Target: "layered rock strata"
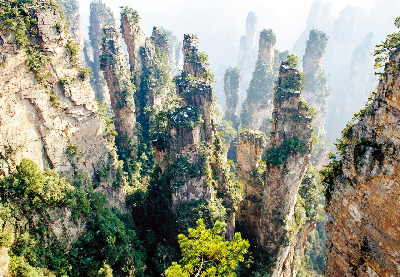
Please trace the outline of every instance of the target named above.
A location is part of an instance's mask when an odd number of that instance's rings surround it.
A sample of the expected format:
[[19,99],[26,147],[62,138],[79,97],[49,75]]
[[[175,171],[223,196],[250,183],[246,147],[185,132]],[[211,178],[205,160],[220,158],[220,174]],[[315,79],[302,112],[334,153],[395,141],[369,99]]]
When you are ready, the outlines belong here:
[[117,147],[128,148],[132,145],[137,142],[136,119],[134,97],[135,90],[130,78],[130,73],[127,67],[127,62],[120,46],[118,34],[114,27],[105,27],[104,32],[102,45],[101,66],[108,88],[110,95],[112,110],[113,108],[115,128],[118,134],[117,139]]
[[[7,31],[1,31],[0,35],[3,42],[0,46],[1,52],[0,87],[0,122],[0,139],[2,164],[1,169],[2,174],[8,174],[24,157],[34,161],[42,170],[49,167],[72,180],[77,170],[89,177],[96,176],[96,169],[109,164],[115,165],[115,157],[108,154],[112,152],[113,145],[106,140],[105,125],[99,114],[93,91],[90,86],[88,77],[81,71],[77,52],[71,52],[71,48],[74,44],[73,39],[66,31],[55,26],[65,26],[59,12],[49,9],[46,2],[41,2],[30,11],[37,22],[32,27],[37,31],[37,35],[28,37],[30,44],[25,46],[18,46],[15,35]],[[33,59],[39,60],[37,65]]]
[[399,262],[400,254],[400,217],[398,210],[400,195],[400,151],[399,147],[400,143],[399,129],[400,123],[400,81],[399,76],[400,52],[398,47],[393,52],[386,66],[372,103],[359,114],[357,123],[351,123],[342,131],[343,137],[340,145],[341,155],[339,159],[333,160],[325,171],[325,183],[327,187],[327,204],[326,209],[331,217],[326,226],[328,237],[325,276],[400,276]]

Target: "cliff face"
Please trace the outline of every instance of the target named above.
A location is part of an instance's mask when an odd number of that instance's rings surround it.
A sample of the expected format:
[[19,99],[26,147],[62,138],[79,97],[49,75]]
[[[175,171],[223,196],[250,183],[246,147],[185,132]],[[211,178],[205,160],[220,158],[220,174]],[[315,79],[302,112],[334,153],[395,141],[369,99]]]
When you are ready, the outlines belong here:
[[[308,106],[300,99],[301,80],[300,73],[295,69],[290,68],[288,64],[283,63],[280,69],[274,100],[274,107],[271,137],[271,147],[267,150],[265,158],[268,172],[266,175],[261,212],[260,226],[266,226],[259,232],[259,242],[265,250],[276,257],[276,264],[272,272],[272,276],[291,276],[291,266],[295,249],[294,244],[298,229],[292,228],[295,221],[294,214],[294,208],[296,203],[298,190],[301,183],[309,161],[312,128],[311,127],[311,119]],[[279,157],[283,153],[291,153],[287,156]]]
[[37,36],[28,36],[29,45],[23,46],[17,44],[15,34],[3,30],[0,35],[3,42],[0,46],[2,54],[2,66],[0,70],[1,92],[1,117],[0,136],[1,140],[2,172],[7,174],[24,158],[29,158],[43,169],[49,167],[53,169],[72,180],[76,171],[80,171],[86,176],[91,177],[95,175],[94,167],[99,168],[108,164],[115,164],[114,157],[108,155],[112,150],[112,144],[106,141],[105,123],[100,117],[89,82],[88,77],[79,65],[78,51],[79,47],[64,29],[55,26],[64,26],[59,13],[47,8],[48,3],[39,3],[36,8],[31,10],[37,22],[33,27],[37,32]]
[[261,161],[255,162],[259,159],[264,143],[260,135],[254,132],[250,135],[245,132],[240,135],[238,147],[238,175],[244,186],[244,203],[240,208],[238,219],[239,229],[265,253],[275,262],[267,266],[269,273],[273,276],[295,276],[297,270],[294,259],[295,252],[302,251],[308,235],[312,228],[300,224],[294,212],[299,188],[309,162],[312,130],[311,126],[310,107],[301,99],[302,75],[294,67],[294,62],[289,59],[281,65],[274,97],[274,108],[270,144],[263,154]]
[[239,180],[242,182],[244,198],[241,204],[237,217],[238,227],[244,237],[250,241],[251,245],[257,245],[257,241],[259,229],[260,211],[260,203],[262,203],[263,181],[261,176],[257,176],[257,172],[262,163],[261,158],[263,152],[266,146],[266,139],[262,132],[253,130],[240,130],[237,148],[237,172]]
[[322,169],[322,166],[326,161],[328,153],[328,147],[325,145],[326,137],[325,123],[327,111],[327,100],[329,93],[329,89],[327,85],[327,78],[322,67],[326,47],[328,38],[323,32],[313,29],[310,32],[306,47],[305,53],[303,57],[303,67],[306,84],[303,95],[309,105],[311,105],[315,110],[317,114],[314,120],[314,135],[318,138],[318,143],[313,145],[313,148],[311,160],[313,165],[319,169]]
[[129,8],[125,7],[121,13],[121,31],[126,45],[128,49],[130,67],[132,74],[134,74],[141,71],[142,67],[142,58],[139,50],[145,46],[146,39],[145,35],[140,26],[140,18],[137,11],[133,10]]
[[349,125],[342,131],[343,137],[338,148],[341,152],[341,159],[333,160],[325,171],[325,183],[327,187],[327,204],[326,209],[331,218],[326,227],[328,235],[327,254],[325,276],[398,276],[400,272],[399,264],[400,250],[400,231],[399,227],[400,217],[398,211],[400,185],[399,181],[400,163],[399,149],[400,99],[398,70],[400,63],[400,53],[397,47],[393,52],[386,66],[372,103],[358,114],[358,123]]
[[91,49],[85,49],[85,53],[88,56],[91,56],[86,53],[91,52],[93,57],[93,61],[87,60],[88,65],[92,68],[93,74],[91,81],[91,84],[95,92],[96,99],[104,103],[109,105],[109,94],[107,86],[104,78],[100,69],[100,64],[101,46],[103,31],[103,27],[107,25],[115,25],[114,18],[112,12],[101,0],[97,0],[90,3],[90,15],[89,36]]
[[[37,233],[36,244],[43,243],[41,239],[46,240],[47,245],[56,242],[64,247],[71,246],[85,231],[86,225],[80,214],[76,216],[75,212],[76,206],[69,206],[63,197],[77,188],[58,177],[58,173],[70,182],[80,183],[82,190],[88,189],[90,183],[97,183],[96,191],[103,191],[107,197],[108,205],[124,211],[125,193],[123,188],[116,188],[112,186],[119,168],[112,134],[108,133],[108,126],[100,113],[89,82],[89,74],[79,63],[79,45],[64,27],[66,23],[62,19],[58,7],[50,1],[33,1],[14,8],[14,12],[28,11],[8,20],[28,20],[30,25],[23,34],[11,28],[0,30],[0,48],[1,56],[0,79],[0,166],[2,198],[2,216],[7,215],[7,208],[12,210],[11,219],[6,219],[1,231],[11,224],[11,242],[23,233],[17,225],[13,226],[17,218],[24,227],[23,232],[36,232],[39,225],[47,229]],[[29,184],[35,188],[22,192],[24,198],[34,202],[32,194],[39,192],[35,204],[30,204],[28,209],[21,208],[24,203],[18,196],[10,197],[13,189],[6,187],[7,176],[12,176],[20,165],[22,160],[28,163],[28,173],[36,172]],[[7,277],[7,270],[2,271],[7,265],[7,248],[1,248],[2,275]],[[0,18],[1,26],[5,22],[4,18]],[[18,256],[14,251],[13,258]],[[45,173],[37,173],[46,169]],[[14,268],[14,274],[19,271]]]
[[137,142],[136,119],[134,97],[134,87],[130,79],[130,75],[122,49],[119,43],[119,37],[114,27],[106,27],[104,30],[104,35],[102,45],[101,66],[110,94],[111,104],[114,115],[115,128],[118,134],[117,139],[117,146],[123,148],[127,149]]
[[270,130],[270,123],[273,107],[272,103],[273,97],[274,80],[276,80],[277,75],[277,71],[274,72],[275,47],[276,38],[272,30],[263,30],[260,35],[259,44],[259,50],[258,57],[252,79],[249,86],[246,99],[243,105],[241,115],[242,127],[258,130]]

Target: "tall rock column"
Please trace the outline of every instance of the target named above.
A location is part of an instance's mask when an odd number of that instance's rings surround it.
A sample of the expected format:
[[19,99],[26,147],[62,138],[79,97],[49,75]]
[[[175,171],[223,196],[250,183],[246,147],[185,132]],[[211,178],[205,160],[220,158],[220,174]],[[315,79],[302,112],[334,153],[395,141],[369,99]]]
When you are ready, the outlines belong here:
[[239,85],[240,85],[241,73],[239,67],[231,67],[226,70],[224,78],[224,89],[226,100],[226,106],[225,119],[232,122],[236,130],[238,129],[240,123],[237,114],[238,103],[240,98]]
[[311,158],[312,163],[316,168],[321,169],[323,164],[326,163],[328,152],[327,146],[325,145],[326,137],[325,123],[327,111],[327,100],[330,91],[327,85],[327,78],[322,67],[325,52],[328,40],[328,37],[321,31],[314,29],[310,31],[309,38],[307,41],[305,53],[303,57],[303,67],[306,83],[303,95],[309,105],[310,104],[317,112],[314,122],[315,129],[314,130],[314,134],[318,139],[318,143],[313,145],[312,157]]
[[400,276],[400,214],[399,210],[400,192],[400,93],[399,89],[400,85],[399,71],[400,65],[400,53],[398,45],[386,65],[375,95],[371,103],[358,114],[358,123],[350,122],[342,132],[343,136],[339,148],[341,157],[337,159],[332,158],[331,162],[323,172],[326,189],[326,210],[331,217],[326,226],[328,237],[325,276]]
[[293,259],[296,251],[297,243],[301,238],[301,226],[298,226],[294,214],[298,191],[309,162],[312,131],[310,109],[301,97],[302,81],[302,75],[296,68],[294,56],[281,65],[274,97],[274,107],[270,145],[263,155],[263,159],[266,163],[266,172],[264,182],[260,212],[260,220],[258,224],[258,244],[274,259],[275,264],[271,269],[271,276],[292,276],[292,272],[295,267]]
[[88,63],[91,67],[93,72],[93,76],[91,80],[91,84],[95,92],[97,99],[105,103],[109,103],[109,93],[104,78],[100,69],[100,65],[101,45],[103,33],[103,27],[110,24],[112,25],[115,24],[113,15],[111,9],[106,6],[101,0],[96,0],[90,3],[89,33],[90,45],[92,49],[86,49],[85,52],[90,51],[93,56],[93,61],[89,61]]
[[276,39],[275,35],[271,29],[267,30],[263,30],[260,35],[259,44],[259,49],[258,58],[251,82],[247,91],[247,96],[242,108],[241,119],[242,127],[257,130],[265,129],[269,131],[270,127],[262,126],[264,122],[269,123],[272,114],[273,106],[272,102],[273,98],[274,81],[275,81],[278,73],[273,71],[275,52],[275,45]]
[[257,174],[257,170],[262,162],[261,159],[262,154],[266,146],[266,140],[265,136],[262,132],[254,130],[240,130],[237,146],[237,173],[239,179],[243,185],[244,198],[240,206],[237,218],[238,229],[246,239],[248,239],[253,246],[257,245],[257,240],[259,227],[260,213],[259,208],[262,201],[263,186],[263,182]]
[[115,117],[114,116],[115,127],[118,134],[117,139],[117,146],[129,149],[133,143],[137,141],[136,126],[136,120],[134,98],[134,87],[131,82],[128,68],[126,66],[127,63],[119,43],[119,37],[117,32],[114,27],[105,27],[102,45],[101,66],[110,94],[111,104]]
[[132,73],[140,72],[142,68],[142,57],[140,51],[145,45],[146,39],[145,35],[140,26],[140,17],[136,10],[126,7],[125,6],[121,12],[121,32],[128,50],[129,56],[130,69]]
[[[221,139],[216,133],[215,119],[216,113],[214,109],[215,103],[213,96],[212,81],[207,66],[207,57],[198,51],[196,37],[192,35],[185,35],[183,44],[184,62],[184,69],[180,76],[176,78],[177,93],[179,104],[167,113],[160,111],[156,117],[158,121],[155,125],[159,127],[155,130],[156,137],[153,141],[156,159],[162,171],[162,178],[171,191],[171,209],[176,212],[181,211],[196,214],[199,207],[203,207],[205,215],[212,220],[221,220],[226,222],[226,235],[229,240],[233,238],[235,222],[235,210],[240,197],[238,185],[230,171],[222,145]],[[217,212],[210,213],[211,209]]]

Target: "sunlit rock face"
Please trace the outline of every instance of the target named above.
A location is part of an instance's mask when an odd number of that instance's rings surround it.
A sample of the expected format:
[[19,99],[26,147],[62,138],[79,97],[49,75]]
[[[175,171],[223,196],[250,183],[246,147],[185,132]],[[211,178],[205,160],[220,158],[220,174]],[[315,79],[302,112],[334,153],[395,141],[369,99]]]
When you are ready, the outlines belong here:
[[331,217],[326,226],[328,237],[325,276],[398,276],[400,272],[399,264],[400,250],[400,216],[398,210],[400,195],[400,159],[399,152],[400,138],[399,134],[400,118],[400,80],[398,76],[400,61],[400,52],[396,50],[387,64],[372,103],[360,115],[358,123],[349,125],[343,132],[344,141],[342,155],[336,166],[337,170],[328,187],[326,209]]
[[[79,46],[69,34],[67,30],[57,27],[66,25],[59,12],[49,7],[47,2],[43,1],[32,6],[28,11],[37,20],[32,27],[36,30],[36,34],[28,36],[29,44],[25,45],[18,45],[15,39],[15,35],[3,30],[0,35],[3,42],[0,46],[1,57],[0,80],[0,175],[6,175],[15,171],[15,167],[25,158],[32,160],[43,170],[47,168],[53,169],[72,182],[81,175],[100,184],[97,189],[106,193],[109,205],[120,208],[124,206],[125,196],[123,188],[113,188],[112,184],[115,179],[118,166],[114,143],[107,135],[106,124],[99,112],[94,93],[89,82],[89,77],[82,68],[79,59]],[[43,63],[39,71],[31,67],[32,57],[41,57]],[[108,177],[102,177],[97,173],[106,168],[109,173]]]
[[110,95],[112,110],[113,108],[115,128],[118,134],[117,139],[117,146],[123,148],[129,148],[129,145],[137,142],[136,119],[134,97],[135,91],[130,79],[130,73],[127,67],[127,62],[120,46],[118,34],[114,27],[105,27],[102,45],[101,68],[108,87]]

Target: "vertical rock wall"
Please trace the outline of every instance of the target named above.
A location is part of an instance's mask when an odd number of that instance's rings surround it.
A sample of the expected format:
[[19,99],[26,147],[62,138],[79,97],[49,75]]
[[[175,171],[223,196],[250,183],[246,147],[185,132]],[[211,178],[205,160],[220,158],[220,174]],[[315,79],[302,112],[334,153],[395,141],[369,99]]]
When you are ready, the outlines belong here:
[[86,49],[85,52],[91,51],[93,58],[93,62],[88,61],[88,65],[92,68],[93,76],[91,80],[91,84],[95,92],[96,98],[100,101],[107,104],[109,103],[109,94],[107,86],[104,78],[100,69],[100,65],[101,45],[103,33],[103,28],[107,25],[113,25],[115,24],[113,15],[111,9],[106,6],[101,0],[97,0],[90,3],[90,15],[89,36],[91,49]]
[[326,209],[331,217],[326,226],[328,237],[325,276],[400,276],[400,218],[398,210],[400,195],[400,151],[399,147],[400,143],[399,129],[400,123],[400,81],[399,77],[400,53],[397,47],[393,52],[382,76],[375,96],[371,104],[362,111],[358,118],[358,123],[349,123],[342,133],[343,137],[340,145],[341,156],[337,161],[333,160],[325,172],[325,183],[327,187],[327,204]]
[[127,67],[127,61],[126,61],[119,42],[119,37],[114,27],[105,27],[104,32],[102,45],[101,66],[108,88],[110,95],[112,110],[113,108],[115,128],[118,134],[117,139],[117,146],[122,148],[129,149],[133,144],[137,142],[136,121],[134,97],[135,89],[130,79],[130,73]]

